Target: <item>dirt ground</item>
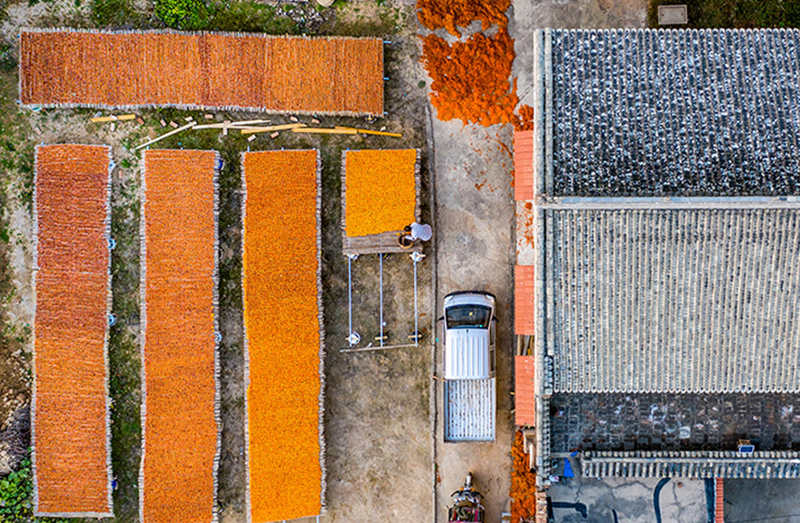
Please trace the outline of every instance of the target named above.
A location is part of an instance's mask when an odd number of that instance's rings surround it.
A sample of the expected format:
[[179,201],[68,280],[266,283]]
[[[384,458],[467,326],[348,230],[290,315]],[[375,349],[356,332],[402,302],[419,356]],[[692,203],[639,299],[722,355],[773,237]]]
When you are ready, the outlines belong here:
[[[419,48],[412,0],[388,0],[382,5],[370,0],[353,0],[321,17],[318,30],[326,34],[379,35],[386,38],[386,117],[371,120],[321,117],[321,125],[357,125],[403,132],[403,138],[282,135],[273,141],[262,135],[252,143],[239,136],[220,137],[216,131],[185,133],[161,142],[158,147],[218,149],[226,163],[220,176],[220,309],[221,321],[222,457],[219,474],[221,519],[226,522],[244,521],[243,397],[239,154],[243,151],[276,148],[319,148],[323,159],[323,275],[326,341],[326,376],[325,425],[327,449],[328,511],[322,521],[426,521],[432,512],[432,460],[429,393],[431,356],[429,328],[432,312],[432,256],[419,264],[420,328],[426,336],[420,347],[354,354],[338,352],[347,343],[347,259],[341,254],[340,207],[340,158],[343,148],[382,148],[413,147],[422,149],[423,219],[430,219],[428,157],[425,136],[426,92],[418,60]],[[3,223],[12,240],[0,243],[0,253],[8,262],[8,292],[0,307],[3,329],[13,329],[16,345],[0,338],[2,350],[17,351],[17,356],[0,355],[0,437],[13,425],[11,413],[26,412],[30,394],[29,378],[31,341],[26,333],[33,321],[31,212],[30,207],[33,146],[38,143],[100,143],[112,145],[115,168],[112,173],[112,234],[118,244],[112,254],[113,310],[119,320],[111,330],[112,460],[117,487],[114,498],[117,521],[137,521],[137,477],[141,446],[139,362],[138,246],[140,159],[133,146],[164,131],[159,120],[180,122],[188,114],[201,121],[206,113],[169,110],[136,111],[142,120],[106,125],[87,123],[95,110],[20,110],[16,104],[17,73],[14,65],[0,71],[2,122],[0,157],[28,158],[24,165],[3,163]],[[8,4],[0,21],[0,42],[13,58],[20,26],[92,26],[87,3],[58,0],[30,5],[25,1]],[[390,255],[384,260],[385,324],[391,343],[402,343],[413,329],[412,265],[407,255]],[[377,333],[378,281],[376,255],[363,256],[354,262],[354,324],[366,342]],[[212,112],[214,120],[254,118],[253,113]],[[288,116],[271,116],[273,124],[288,122]],[[135,2],[139,9],[150,9],[149,3]],[[143,20],[153,20],[150,13],[142,12]]]

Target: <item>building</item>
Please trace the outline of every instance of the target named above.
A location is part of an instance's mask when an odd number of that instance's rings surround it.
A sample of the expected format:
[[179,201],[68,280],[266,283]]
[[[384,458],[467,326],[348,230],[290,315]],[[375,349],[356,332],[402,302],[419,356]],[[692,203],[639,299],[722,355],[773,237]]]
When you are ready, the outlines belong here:
[[[541,30],[534,37],[535,129],[529,136],[531,158],[530,181],[518,180],[518,224],[518,288],[517,308],[521,353],[534,360],[536,463],[544,487],[554,460],[577,450],[581,473],[587,477],[800,478],[800,127],[800,31],[789,30]],[[750,441],[755,451],[740,453],[739,444]]]

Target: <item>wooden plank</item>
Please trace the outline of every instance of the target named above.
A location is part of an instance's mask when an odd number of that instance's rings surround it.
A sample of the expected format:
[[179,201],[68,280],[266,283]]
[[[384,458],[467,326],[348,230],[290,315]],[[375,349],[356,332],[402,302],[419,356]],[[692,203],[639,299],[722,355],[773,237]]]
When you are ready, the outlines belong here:
[[349,130],[357,132],[359,134],[373,135],[377,135],[395,137],[402,137],[402,133],[397,133],[382,131],[377,131],[368,129],[348,127],[336,126],[335,129]]
[[397,241],[397,232],[388,232],[383,234],[355,237],[348,237],[343,234],[343,254],[399,253],[403,253],[422,252],[422,247],[419,242],[410,248],[401,248]]
[[400,138],[402,135],[401,133],[397,133],[381,131],[377,131],[364,129],[357,129],[358,134],[376,135],[394,137]]

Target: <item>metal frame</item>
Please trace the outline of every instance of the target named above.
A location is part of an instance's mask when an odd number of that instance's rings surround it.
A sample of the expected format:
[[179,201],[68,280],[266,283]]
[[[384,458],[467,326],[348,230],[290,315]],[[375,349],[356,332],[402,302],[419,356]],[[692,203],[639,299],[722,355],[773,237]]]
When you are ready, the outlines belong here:
[[414,320],[413,343],[399,344],[390,345],[385,343],[384,324],[383,262],[384,257],[388,253],[378,253],[379,263],[379,327],[378,346],[373,346],[371,341],[366,347],[357,347],[361,341],[361,335],[353,329],[353,314],[352,291],[353,287],[352,264],[360,255],[356,254],[346,254],[348,266],[348,334],[346,339],[349,345],[347,348],[340,349],[340,352],[362,352],[414,347],[420,347],[418,295],[418,263],[425,259],[426,255],[418,251],[414,251],[409,256],[413,264],[413,278]]

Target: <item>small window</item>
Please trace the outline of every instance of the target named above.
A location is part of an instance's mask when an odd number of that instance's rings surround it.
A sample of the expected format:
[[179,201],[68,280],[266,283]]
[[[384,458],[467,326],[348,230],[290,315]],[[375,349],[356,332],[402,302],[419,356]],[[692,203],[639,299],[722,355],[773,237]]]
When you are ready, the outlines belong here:
[[446,323],[448,329],[469,328],[480,328],[484,329],[488,328],[492,308],[478,305],[456,305],[446,309]]

